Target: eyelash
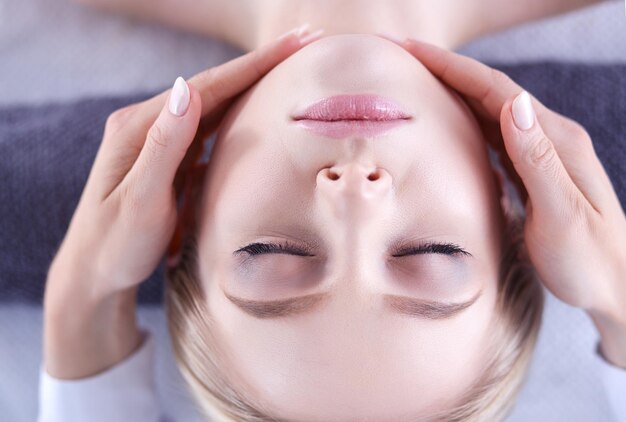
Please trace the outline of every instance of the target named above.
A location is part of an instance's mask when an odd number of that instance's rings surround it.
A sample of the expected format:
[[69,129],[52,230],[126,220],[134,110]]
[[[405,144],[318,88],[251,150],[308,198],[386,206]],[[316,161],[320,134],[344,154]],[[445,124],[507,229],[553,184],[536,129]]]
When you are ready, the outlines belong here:
[[397,252],[392,255],[394,257],[399,257],[411,255],[428,254],[440,254],[453,256],[456,255],[460,255],[471,256],[471,254],[459,246],[453,243],[445,243],[428,242],[420,245],[406,247]]
[[[440,254],[452,256],[457,255],[462,255],[471,256],[471,254],[456,244],[450,243],[441,243],[429,242],[419,245],[406,247],[391,255],[394,257],[399,257],[424,254]],[[307,248],[303,248],[288,242],[281,244],[271,242],[267,243],[261,243],[257,242],[245,246],[234,252],[237,253],[246,253],[251,256],[274,253],[284,253],[299,256],[315,256]]]
[[242,252],[252,256],[257,255],[275,253],[285,253],[300,256],[315,256],[310,251],[305,248],[302,248],[289,242],[285,242],[284,244],[279,244],[270,242],[268,243],[255,243],[243,247],[234,252],[238,253]]

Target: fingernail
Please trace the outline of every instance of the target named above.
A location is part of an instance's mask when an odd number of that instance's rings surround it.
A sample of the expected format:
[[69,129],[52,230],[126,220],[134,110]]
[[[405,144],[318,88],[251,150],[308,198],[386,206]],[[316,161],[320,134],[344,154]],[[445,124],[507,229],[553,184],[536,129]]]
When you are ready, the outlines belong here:
[[180,116],[184,115],[187,110],[189,104],[190,98],[190,94],[188,86],[184,79],[182,77],[178,77],[175,82],[171,91],[169,101],[169,111],[176,116]]
[[527,91],[522,91],[514,100],[512,104],[512,112],[515,125],[521,130],[528,130],[533,126],[534,120],[534,111],[532,106],[531,97]]
[[294,34],[299,38],[303,36],[306,32],[308,29],[310,25],[309,23],[305,23],[305,24],[288,31],[281,35],[277,38],[279,40],[285,38],[290,35]]
[[315,40],[320,38],[320,36],[324,33],[324,29],[320,29],[310,34],[300,38],[300,41],[301,45],[305,45]]

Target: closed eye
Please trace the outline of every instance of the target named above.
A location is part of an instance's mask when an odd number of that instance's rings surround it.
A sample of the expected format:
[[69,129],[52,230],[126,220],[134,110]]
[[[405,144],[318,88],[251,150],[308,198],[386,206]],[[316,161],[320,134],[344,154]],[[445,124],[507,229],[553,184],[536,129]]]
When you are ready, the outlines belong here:
[[[284,254],[298,256],[316,256],[305,247],[301,247],[287,242],[283,244],[270,242],[266,243],[259,242],[255,242],[242,247],[236,250],[233,254],[239,254],[244,253],[250,256],[265,254]],[[400,257],[425,254],[439,254],[452,256],[456,255],[471,256],[473,255],[454,243],[446,243],[428,242],[421,244],[402,247],[391,256],[396,257]]]
[[307,249],[287,242],[284,244],[272,243],[274,242],[264,243],[256,242],[240,248],[233,253],[236,254],[245,253],[251,256],[265,254],[285,254],[299,256],[315,256]]
[[454,256],[454,255],[473,256],[471,254],[456,244],[450,243],[427,242],[422,244],[403,247],[395,252],[392,256],[395,257],[400,257],[425,254],[440,254]]

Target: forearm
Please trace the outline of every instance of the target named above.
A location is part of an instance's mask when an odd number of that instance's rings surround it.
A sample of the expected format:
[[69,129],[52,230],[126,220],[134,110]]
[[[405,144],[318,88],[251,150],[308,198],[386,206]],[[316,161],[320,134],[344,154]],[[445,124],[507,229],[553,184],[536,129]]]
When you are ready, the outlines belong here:
[[44,343],[43,358],[46,370],[53,377],[63,379],[76,379],[95,375],[111,367],[131,354],[141,344],[141,336],[136,324],[136,288],[104,297],[99,297],[91,292],[87,273],[81,275],[77,268],[67,264],[53,263],[48,274],[44,304]]

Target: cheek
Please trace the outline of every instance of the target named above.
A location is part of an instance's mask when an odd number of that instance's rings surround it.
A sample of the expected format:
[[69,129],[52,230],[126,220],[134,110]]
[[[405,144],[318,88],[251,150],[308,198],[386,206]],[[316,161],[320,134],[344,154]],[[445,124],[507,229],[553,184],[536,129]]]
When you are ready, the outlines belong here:
[[270,212],[260,205],[267,198],[272,198],[278,186],[286,180],[277,173],[277,166],[268,170],[268,164],[271,160],[264,151],[253,148],[235,158],[229,152],[225,151],[226,147],[212,158],[214,162],[209,169],[205,179],[204,194],[201,215],[211,223],[216,229],[223,228],[226,232],[231,231],[236,232],[234,227],[227,225],[233,223],[238,224],[239,217],[243,212],[250,216],[250,210],[254,211],[254,215],[262,218]]

